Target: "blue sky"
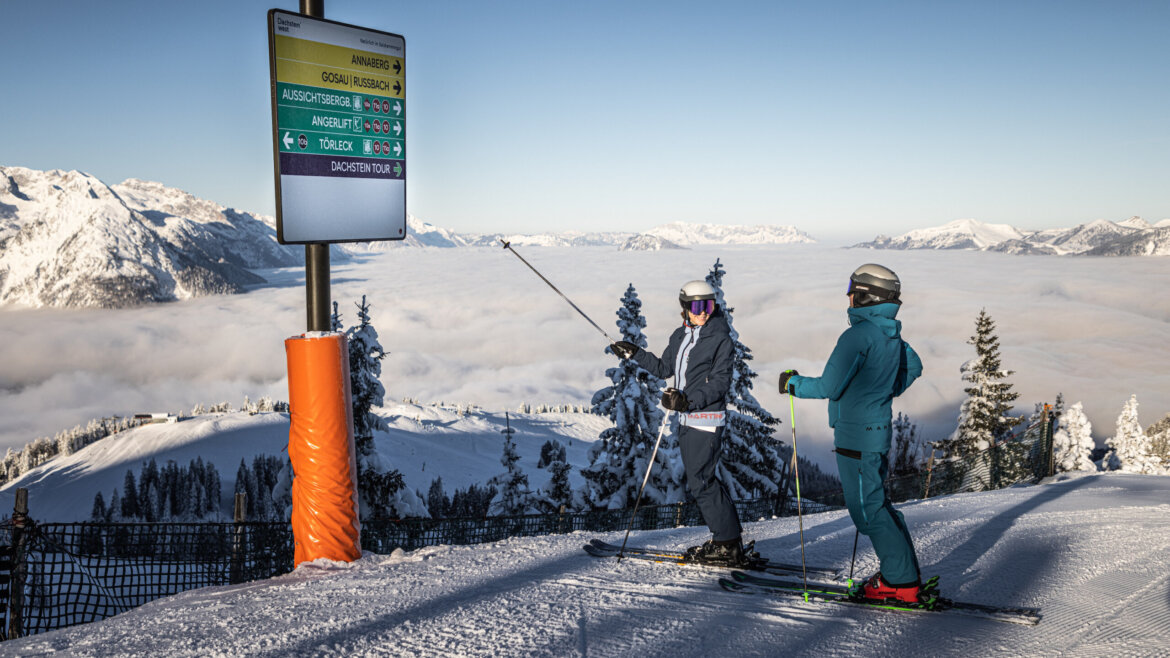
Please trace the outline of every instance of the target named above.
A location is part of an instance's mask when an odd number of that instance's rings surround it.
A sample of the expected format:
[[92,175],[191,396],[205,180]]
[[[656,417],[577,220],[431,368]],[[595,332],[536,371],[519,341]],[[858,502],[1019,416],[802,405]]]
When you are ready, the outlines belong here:
[[[1153,222],[1170,216],[1170,51],[1164,46],[1170,3],[1161,0],[1100,2],[552,2],[531,0],[366,2],[326,0],[326,17],[406,36],[408,207],[419,218],[458,231],[643,230],[668,221],[794,225],[821,239],[866,239],[965,218],[1037,229],[1140,215]],[[272,7],[296,11],[297,3],[206,0],[198,3],[126,1],[108,3],[0,0],[0,165],[84,170],[112,184],[132,176],[162,182],[229,206],[271,214],[274,204],[266,13]]]

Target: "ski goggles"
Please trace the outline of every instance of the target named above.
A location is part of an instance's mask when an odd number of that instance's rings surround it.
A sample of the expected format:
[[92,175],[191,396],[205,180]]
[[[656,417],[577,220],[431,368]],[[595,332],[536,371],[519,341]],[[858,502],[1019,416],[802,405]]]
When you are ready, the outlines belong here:
[[706,300],[694,300],[690,301],[688,310],[695,315],[709,314],[713,313],[715,306],[715,299],[708,299]]
[[867,295],[872,295],[883,301],[897,301],[897,293],[890,292],[881,288],[877,288],[849,279],[849,286],[845,291],[845,295],[851,295],[855,293],[859,293]]

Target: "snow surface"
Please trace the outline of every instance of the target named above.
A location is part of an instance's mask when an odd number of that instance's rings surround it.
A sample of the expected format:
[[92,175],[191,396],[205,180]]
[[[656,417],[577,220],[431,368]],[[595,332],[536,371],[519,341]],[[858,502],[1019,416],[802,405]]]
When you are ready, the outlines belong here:
[[[250,467],[256,455],[285,456],[290,435],[288,413],[210,413],[174,423],[145,425],[102,439],[68,456],[57,457],[6,484],[0,490],[0,515],[13,508],[15,489],[28,488],[30,516],[40,522],[89,521],[95,495],[100,491],[108,503],[115,488],[122,493],[127,469],[140,477],[142,466],[153,458],[160,467],[172,460],[184,467],[197,458],[215,465],[221,477],[220,520],[230,520],[237,469],[242,459]],[[437,406],[400,403],[374,410],[387,422],[388,430],[375,432],[375,446],[385,462],[400,470],[408,487],[425,495],[433,479],[441,477],[448,496],[473,484],[481,486],[504,469],[500,462],[503,429],[511,424],[523,468],[533,489],[544,484],[550,474],[537,468],[541,447],[550,439],[565,445],[567,462],[575,466],[569,477],[573,488],[584,483],[578,469],[588,464],[587,450],[610,423],[609,419],[587,413],[559,412],[536,413],[490,412],[453,406]]]
[[[1170,652],[1170,477],[1111,473],[1055,479],[1044,484],[920,501],[899,506],[912,530],[925,574],[939,574],[945,595],[974,602],[1042,608],[1042,622],[1032,627],[940,614],[890,612],[726,593],[716,585],[716,571],[591,557],[580,550],[589,533],[513,539],[479,546],[438,546],[384,556],[368,554],[352,564],[317,561],[270,580],[190,591],[151,603],[105,621],[0,643],[0,655],[145,656],[702,656],[903,656],[914,655],[1014,656],[1165,656]],[[848,568],[855,531],[844,511],[805,516],[804,533],[808,563]],[[796,517],[746,523],[745,532],[767,557],[790,562],[800,561],[799,529]],[[677,549],[706,539],[702,527],[633,533],[632,543]],[[855,573],[868,576],[878,566],[866,539],[860,542]],[[623,533],[607,533],[602,538],[620,543]]]

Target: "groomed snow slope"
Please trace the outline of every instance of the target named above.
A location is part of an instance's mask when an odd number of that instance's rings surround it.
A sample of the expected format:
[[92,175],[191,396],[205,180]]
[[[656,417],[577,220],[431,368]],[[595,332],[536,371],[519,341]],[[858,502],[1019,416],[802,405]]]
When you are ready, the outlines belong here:
[[[999,656],[1156,656],[1170,653],[1170,477],[1100,473],[993,492],[946,497],[901,506],[914,534],[925,573],[940,574],[945,594],[966,600],[1042,608],[1043,620],[1034,628],[941,614],[894,613],[788,600],[781,602],[720,591],[713,571],[632,561],[598,560],[580,550],[588,534],[516,539],[480,546],[443,546],[387,556],[368,555],[353,564],[316,563],[267,581],[192,591],[155,602],[103,622],[0,644],[1,655],[43,655],[58,652],[81,656],[163,655],[172,656],[641,656],[885,656],[932,655]],[[804,527],[809,563],[848,566],[855,532],[844,512],[806,516]],[[767,556],[799,562],[797,519],[785,518],[747,524],[746,532]],[[632,541],[675,549],[705,539],[702,528],[635,533]],[[868,574],[876,568],[874,555],[863,538],[858,553],[857,573]],[[605,537],[620,542],[620,532]]]

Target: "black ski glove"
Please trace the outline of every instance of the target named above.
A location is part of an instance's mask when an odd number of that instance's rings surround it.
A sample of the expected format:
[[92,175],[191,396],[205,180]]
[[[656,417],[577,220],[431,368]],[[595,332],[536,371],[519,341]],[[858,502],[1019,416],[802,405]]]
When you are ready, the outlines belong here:
[[668,410],[679,411],[684,412],[688,410],[688,401],[684,392],[674,388],[669,388],[664,391],[661,401],[661,405]]
[[640,348],[632,343],[624,340],[611,344],[611,350],[620,358],[625,359],[629,359],[636,355]]
[[792,394],[788,389],[789,380],[794,376],[800,374],[794,369],[785,371],[780,375],[779,382],[779,391],[782,393]]

